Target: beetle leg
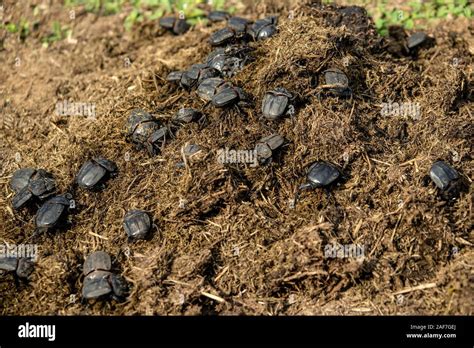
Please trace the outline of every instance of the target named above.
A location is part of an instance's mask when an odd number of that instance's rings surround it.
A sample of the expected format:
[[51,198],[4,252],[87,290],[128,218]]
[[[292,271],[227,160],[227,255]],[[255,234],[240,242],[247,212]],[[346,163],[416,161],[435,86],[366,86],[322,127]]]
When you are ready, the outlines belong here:
[[15,285],[17,287],[19,287],[21,284],[21,280],[16,273],[15,271],[13,274]]
[[47,229],[43,228],[36,228],[34,232],[30,237],[31,241],[36,241],[40,235],[41,235],[47,232]]
[[155,150],[153,144],[152,144],[148,142],[147,141],[146,146],[147,150],[150,156],[154,156],[155,154]]
[[204,114],[202,114],[202,115],[197,122],[200,128],[200,130],[204,128],[207,123],[207,116]]
[[211,103],[213,101],[210,100],[206,102],[202,108],[202,110],[203,110],[208,107]]
[[[168,130],[167,134],[169,134],[171,138],[175,138],[175,137],[174,133],[173,133],[171,128],[169,124],[166,125],[166,126]],[[164,141],[163,143],[166,142],[166,135]]]

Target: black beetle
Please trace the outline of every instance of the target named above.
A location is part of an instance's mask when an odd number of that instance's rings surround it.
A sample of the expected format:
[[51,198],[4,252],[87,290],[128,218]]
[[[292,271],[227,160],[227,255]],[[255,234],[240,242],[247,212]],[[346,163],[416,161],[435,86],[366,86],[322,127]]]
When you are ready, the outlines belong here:
[[219,22],[227,20],[230,16],[228,12],[224,11],[210,11],[207,16],[208,19],[212,22]]
[[177,112],[172,119],[172,122],[176,124],[183,124],[190,123],[199,119],[201,115],[199,111],[193,108],[182,108],[177,111]]
[[198,85],[197,93],[202,100],[207,101],[211,101],[217,90],[222,87],[226,85],[230,85],[230,83],[229,83],[224,80],[220,78],[208,78],[210,79],[203,80],[199,86]]
[[285,88],[275,88],[277,89],[267,92],[263,99],[262,104],[262,113],[264,117],[270,120],[275,120],[281,117],[286,114],[294,114],[294,107],[288,104],[293,97]]
[[228,27],[238,34],[242,34],[246,33],[247,29],[251,22],[245,18],[234,16],[235,17],[231,17],[228,21]]
[[248,53],[252,50],[248,46],[242,45],[233,45],[223,48],[218,48],[209,54],[207,58],[207,65],[219,71],[223,76],[228,77],[232,77],[246,65],[251,59]]
[[189,89],[193,87],[201,82],[205,79],[211,78],[219,76],[219,71],[211,67],[206,64],[193,64],[191,68],[183,73],[180,81],[180,85],[185,88]]
[[247,29],[250,22],[244,18],[238,17],[233,17],[228,20],[228,26],[215,32],[211,35],[209,39],[209,43],[213,46],[219,46],[233,42],[239,40],[245,39],[247,35]]
[[220,86],[216,90],[216,92],[212,98],[211,103],[216,107],[221,108],[233,105],[238,103],[247,99],[247,97],[242,89],[238,87],[233,86],[230,84],[225,84]]
[[88,256],[84,262],[83,271],[84,275],[85,275],[82,292],[82,298],[85,300],[91,299],[104,298],[108,295],[117,300],[123,300],[126,296],[128,292],[128,285],[122,277],[111,272],[112,265],[110,257],[108,254],[102,251],[96,251]]
[[129,240],[146,239],[151,229],[151,220],[149,216],[145,211],[141,210],[131,210],[126,213],[124,217],[123,226],[128,236]]
[[141,109],[133,109],[128,119],[127,126],[127,136],[138,148],[145,147],[151,156],[156,155],[164,144],[169,134],[168,128],[162,125],[147,112]]
[[435,184],[441,191],[441,197],[448,200],[456,197],[462,189],[462,182],[459,173],[447,163],[443,161],[436,161],[430,169],[429,175],[432,180]]
[[326,90],[331,94],[338,96],[345,97],[350,96],[351,90],[349,87],[349,82],[348,78],[344,72],[337,68],[333,68],[327,70],[323,72],[323,83],[318,87],[321,89]]
[[115,175],[118,169],[115,163],[102,157],[96,157],[84,163],[80,169],[76,177],[76,182],[80,187],[91,190],[103,188],[103,184],[110,176]]
[[273,152],[283,145],[284,141],[284,138],[276,133],[269,136],[260,139],[255,148],[258,161],[263,164],[270,162],[272,158]]
[[28,258],[6,257],[0,257],[0,270],[7,272],[14,272],[15,276],[22,279],[27,279],[34,269],[34,262]]
[[336,181],[340,177],[340,172],[338,168],[334,165],[330,163],[322,161],[319,161],[314,163],[309,167],[307,177],[307,182],[299,187],[300,190],[311,189],[330,185]]
[[24,168],[14,172],[10,182],[10,186],[16,193],[12,200],[12,205],[14,209],[19,209],[24,206],[34,198],[34,197],[42,200],[51,196],[54,192],[56,187],[54,178],[52,174],[42,169]]
[[277,23],[277,17],[271,16],[273,17],[269,17],[262,19],[258,20],[249,28],[249,32],[253,39],[257,41],[266,39],[274,35],[277,31],[276,25]]
[[428,36],[423,32],[416,32],[408,37],[407,42],[407,46],[409,49],[413,49],[422,45],[426,42],[428,41]]
[[209,42],[212,46],[218,46],[229,43],[229,42],[237,40],[238,36],[238,35],[234,29],[227,27],[217,31],[210,35]]
[[171,72],[167,75],[166,80],[169,82],[180,83],[183,75],[185,73],[182,71],[174,71],[172,72]]
[[189,30],[190,26],[186,21],[185,19],[172,17],[162,17],[159,21],[159,25],[163,28],[168,30],[172,32],[176,35],[180,35],[185,33],[185,32]]
[[46,231],[54,229],[63,225],[66,221],[67,215],[69,210],[71,198],[73,198],[68,194],[55,196],[46,201],[39,209],[36,216],[35,220],[36,228],[36,233],[46,232]]

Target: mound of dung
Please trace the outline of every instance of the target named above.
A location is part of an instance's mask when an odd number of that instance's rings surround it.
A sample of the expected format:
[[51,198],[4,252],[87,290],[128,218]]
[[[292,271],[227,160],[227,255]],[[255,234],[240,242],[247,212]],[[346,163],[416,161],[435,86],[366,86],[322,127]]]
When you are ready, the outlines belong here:
[[[218,26],[194,30],[179,38],[157,37],[161,56],[144,55],[143,62],[149,69],[138,72],[139,88],[127,88],[125,83],[106,100],[98,101],[98,109],[105,110],[95,122],[87,124],[81,119],[69,119],[64,136],[52,138],[37,153],[39,160],[55,149],[55,159],[48,159],[48,169],[58,174],[63,190],[72,191],[78,205],[71,230],[41,239],[42,254],[30,284],[17,290],[1,287],[6,296],[3,304],[5,313],[116,314],[169,314],[302,313],[319,313],[315,305],[337,299],[357,288],[366,296],[387,296],[404,288],[436,280],[453,257],[453,247],[468,251],[472,239],[470,190],[449,204],[441,200],[427,176],[431,164],[440,158],[450,163],[467,178],[472,177],[472,117],[468,81],[472,81],[472,58],[461,39],[455,45],[439,35],[435,46],[420,51],[418,57],[395,58],[386,51],[388,41],[377,36],[370,18],[359,8],[348,14],[342,8],[307,5],[293,9],[294,16],[281,15],[276,36],[254,44],[254,61],[230,80],[250,94],[250,106],[217,109],[201,101],[194,91],[189,93],[165,82],[168,73],[202,61],[211,50],[206,40]],[[132,109],[141,107],[165,122],[181,107],[194,107],[206,114],[206,123],[184,125],[156,157],[150,158],[125,141],[125,123]],[[131,295],[125,303],[98,303],[86,305],[69,301],[71,294],[79,296],[82,283],[80,267],[86,255],[99,248],[115,256],[115,265],[132,285]],[[85,159],[100,154],[117,162],[120,174],[100,193],[83,192],[71,186],[72,179]],[[221,164],[217,159],[219,149],[252,150],[259,139],[277,132],[287,140],[270,164],[262,166],[235,163]],[[303,192],[295,203],[297,189],[305,180],[306,168],[317,159],[332,162],[341,169],[342,178],[333,188]],[[261,103],[266,92],[279,86],[294,94],[295,114],[274,123],[261,117]],[[149,211],[156,226],[152,240],[128,244],[122,226],[124,213],[131,208]],[[325,94],[319,83],[322,72],[335,67],[347,75],[352,93],[347,99]],[[31,218],[1,213],[11,239],[27,238],[34,227]],[[419,104],[420,118],[382,114],[383,105],[390,102]],[[364,256],[356,259],[331,257],[324,252],[327,245],[362,245]],[[204,149],[182,167],[184,145],[194,143]],[[464,65],[452,67],[452,57],[458,57]],[[45,139],[34,135],[31,144]],[[24,295],[22,304],[17,302],[18,294]],[[470,289],[460,288],[461,297]],[[459,278],[468,277],[461,269]]]

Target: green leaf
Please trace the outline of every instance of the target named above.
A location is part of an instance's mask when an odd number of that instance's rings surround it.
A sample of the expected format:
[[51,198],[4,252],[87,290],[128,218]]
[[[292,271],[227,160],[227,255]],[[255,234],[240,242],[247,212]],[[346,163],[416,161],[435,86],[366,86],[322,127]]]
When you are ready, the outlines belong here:
[[16,24],[12,23],[8,23],[7,25],[6,23],[6,30],[11,33],[16,33],[18,30],[18,28]]
[[447,16],[449,12],[449,9],[447,7],[443,6],[443,7],[438,8],[436,15],[437,18],[443,18]]
[[414,25],[414,21],[412,19],[408,19],[404,24],[404,26],[405,28],[410,30],[413,29]]
[[163,5],[165,9],[165,11],[169,13],[173,11],[172,5],[170,0],[161,0],[162,7]]
[[156,20],[160,18],[164,15],[164,10],[162,9],[157,9],[147,16],[147,19],[152,20]]
[[130,31],[132,27],[133,27],[135,23],[140,21],[143,19],[139,10],[135,8],[130,13],[125,19],[124,25],[127,31]]
[[375,20],[375,25],[377,29],[383,28],[385,25],[385,20],[384,20],[380,18],[379,18]]
[[204,17],[206,13],[202,9],[196,8],[192,8],[185,12],[186,19],[187,18],[193,18],[200,17]]

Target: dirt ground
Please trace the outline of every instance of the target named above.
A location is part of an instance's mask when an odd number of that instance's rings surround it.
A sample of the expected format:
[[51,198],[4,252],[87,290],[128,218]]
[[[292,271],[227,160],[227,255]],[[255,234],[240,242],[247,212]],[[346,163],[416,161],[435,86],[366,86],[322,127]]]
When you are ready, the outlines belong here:
[[[38,236],[39,257],[29,282],[16,284],[11,274],[0,275],[0,312],[4,315],[48,314],[159,315],[239,314],[256,315],[311,315],[474,314],[474,236],[472,227],[474,26],[466,18],[448,22],[427,30],[436,43],[413,57],[388,53],[393,44],[379,36],[365,16],[338,26],[334,8],[269,1],[246,7],[241,14],[253,19],[280,13],[279,34],[263,42],[253,43],[255,60],[231,80],[250,94],[250,107],[222,109],[207,106],[194,94],[172,86],[164,80],[168,73],[202,61],[212,49],[206,39],[222,24],[194,28],[183,36],[173,36],[160,30],[157,22],[145,22],[128,34],[123,27],[124,14],[102,17],[80,12],[72,21],[67,10],[54,1],[45,9],[41,24],[23,43],[12,35],[3,33],[4,43],[0,52],[1,106],[0,241],[16,244],[30,242],[34,229],[34,210],[13,211],[11,204],[13,193],[8,184],[12,171],[26,167],[44,168],[55,175],[59,192],[71,192],[78,206],[70,212],[72,227]],[[184,105],[202,109],[208,123],[183,126],[158,156],[151,158],[125,140],[125,121],[133,108],[143,108],[165,122]],[[132,286],[127,301],[80,302],[83,258],[96,249],[112,254],[114,267]],[[258,139],[275,131],[287,139],[283,149],[268,166],[222,165],[216,159],[219,148],[252,149]],[[98,154],[117,162],[119,173],[101,192],[86,192],[72,184],[81,164]],[[339,166],[343,174],[340,182],[329,190],[317,189],[303,193],[293,208],[290,203],[298,187],[305,182],[305,169],[315,160],[328,160]],[[427,176],[431,164],[441,158],[461,172],[466,188],[455,201],[445,202]],[[260,108],[265,92],[280,85],[295,94],[295,115],[274,123],[262,120]],[[128,243],[122,224],[124,212],[132,208],[148,210],[155,225],[151,240]],[[316,81],[319,73],[335,66],[349,75],[352,98],[338,98],[321,94]],[[56,102],[66,100],[95,103],[97,118],[55,115]],[[381,115],[382,102],[417,102],[421,107],[421,119]],[[57,19],[73,28],[73,39],[60,41],[44,49],[39,40]],[[331,243],[364,245],[362,259],[324,257],[324,246]],[[12,21],[34,16],[29,5],[5,1],[5,16]],[[182,160],[181,147],[192,142],[204,147],[203,154],[182,168],[175,165]]]

